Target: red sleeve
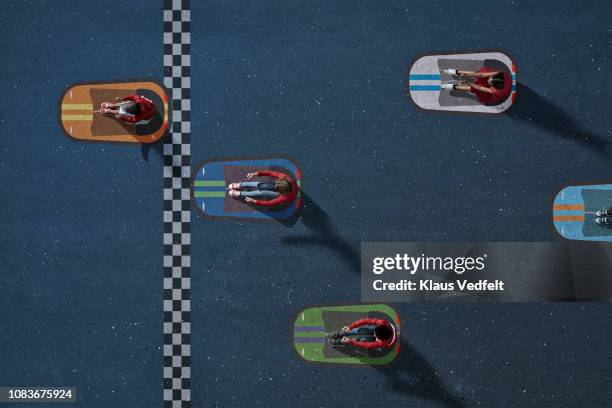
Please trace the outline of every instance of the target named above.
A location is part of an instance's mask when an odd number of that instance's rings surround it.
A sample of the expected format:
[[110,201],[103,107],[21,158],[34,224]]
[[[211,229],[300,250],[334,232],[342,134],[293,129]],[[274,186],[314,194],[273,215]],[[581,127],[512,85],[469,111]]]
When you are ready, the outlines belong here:
[[377,326],[385,324],[387,322],[383,319],[369,318],[365,318],[357,321],[349,325],[349,330],[366,325],[372,325]]
[[384,343],[383,342],[379,340],[372,342],[366,342],[358,341],[351,339],[350,338],[347,344],[348,344],[352,346],[367,349],[380,348],[384,347]]
[[131,123],[135,123],[139,121],[141,119],[137,119],[137,117],[135,116],[120,116],[120,119],[125,122]]
[[487,73],[493,72],[497,71],[489,67],[483,66],[484,67],[480,68],[478,72],[483,73]]
[[124,101],[136,101],[136,99],[137,95],[128,95],[126,96],[120,100]]
[[277,197],[271,200],[255,200],[254,204],[256,205],[269,207],[270,206],[274,206],[279,205],[289,200],[289,196],[283,195],[282,194]]
[[287,177],[287,175],[282,173],[277,172],[268,170],[264,170],[262,171],[258,171],[257,174],[259,176],[267,176],[271,177],[278,178],[278,179]]

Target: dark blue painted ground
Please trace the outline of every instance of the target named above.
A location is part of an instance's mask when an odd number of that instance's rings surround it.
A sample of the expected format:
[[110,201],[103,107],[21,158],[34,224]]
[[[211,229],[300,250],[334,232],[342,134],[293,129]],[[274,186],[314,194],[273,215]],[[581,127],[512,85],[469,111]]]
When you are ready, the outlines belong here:
[[[343,369],[306,365],[296,358],[289,343],[289,328],[296,312],[309,304],[359,301],[358,249],[361,241],[555,240],[549,209],[556,191],[569,181],[611,180],[611,150],[601,146],[612,138],[610,120],[612,13],[606,2],[520,2],[497,4],[366,2],[194,2],[192,73],[193,162],[217,156],[286,154],[301,163],[308,203],[296,225],[201,220],[193,215],[193,406],[247,407],[384,406],[506,406],[605,407],[610,399],[611,311],[608,304],[399,305],[406,340],[399,362],[387,369]],[[0,385],[76,385],[83,407],[152,407],[161,405],[161,160],[154,150],[144,162],[139,148],[75,143],[64,138],[57,125],[57,103],[62,90],[69,83],[96,79],[161,77],[161,6],[60,2],[5,3],[0,23],[4,100],[1,118],[2,213],[0,303]],[[403,96],[403,71],[418,53],[501,47],[518,61],[520,101],[507,114],[483,117],[433,114],[416,111]],[[130,28],[138,47],[114,39]]]

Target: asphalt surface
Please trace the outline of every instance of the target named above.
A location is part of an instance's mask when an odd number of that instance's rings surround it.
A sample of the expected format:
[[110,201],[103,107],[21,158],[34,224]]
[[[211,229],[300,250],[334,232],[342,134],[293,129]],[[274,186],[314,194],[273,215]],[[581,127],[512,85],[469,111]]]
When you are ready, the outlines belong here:
[[[605,303],[495,304],[395,304],[402,318],[403,352],[394,365],[381,369],[324,367],[301,362],[292,350],[289,331],[296,313],[305,306],[359,301],[359,244],[364,241],[558,241],[549,215],[555,193],[567,183],[611,180],[612,130],[610,118],[612,11],[606,2],[433,2],[192,2],[192,163],[215,157],[283,156],[295,159],[303,171],[306,203],[296,223],[216,221],[192,217],[192,393],[194,406],[243,407],[402,406],[419,407],[604,407],[610,402],[611,308]],[[60,92],[72,82],[162,77],[161,3],[51,2],[4,2],[0,20],[4,74],[0,79],[5,95],[0,113],[2,221],[0,276],[0,385],[76,385],[81,407],[152,407],[161,405],[162,352],[162,175],[159,149],[73,142],[63,135],[57,121]],[[484,116],[453,115],[417,111],[403,94],[406,67],[421,53],[502,48],[517,62],[520,99],[506,114]]]

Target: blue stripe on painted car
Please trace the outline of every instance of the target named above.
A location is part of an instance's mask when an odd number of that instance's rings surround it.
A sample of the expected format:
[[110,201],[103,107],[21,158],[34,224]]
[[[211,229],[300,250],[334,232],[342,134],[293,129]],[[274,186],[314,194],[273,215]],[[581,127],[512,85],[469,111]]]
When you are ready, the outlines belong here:
[[410,80],[440,80],[441,76],[437,74],[411,74],[409,77]]
[[438,85],[410,85],[408,90],[415,91],[438,91],[440,90],[440,86]]
[[326,341],[326,339],[321,337],[294,337],[294,341],[296,344],[300,344],[315,343],[324,344]]
[[300,327],[295,327],[295,332],[323,332],[325,331],[324,327],[316,326],[302,326]]
[[556,210],[552,213],[554,213],[554,215],[574,215],[581,216],[585,214],[585,212],[584,211],[576,210]]

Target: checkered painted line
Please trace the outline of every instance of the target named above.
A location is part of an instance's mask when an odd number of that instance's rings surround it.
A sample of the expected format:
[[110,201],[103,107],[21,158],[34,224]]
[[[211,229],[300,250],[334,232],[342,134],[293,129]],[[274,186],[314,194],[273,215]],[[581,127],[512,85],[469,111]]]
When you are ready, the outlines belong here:
[[165,408],[191,408],[191,374],[190,351],[191,320],[190,316],[191,304],[190,276],[191,272],[190,243],[190,136],[190,88],[191,20],[189,0],[165,0],[163,13],[164,33],[164,84],[171,94],[170,115],[171,119],[170,138],[166,139],[163,148],[163,177],[164,181],[163,198],[163,221],[164,227],[163,240],[164,250],[163,263],[164,277],[163,332],[164,384],[163,395]]

